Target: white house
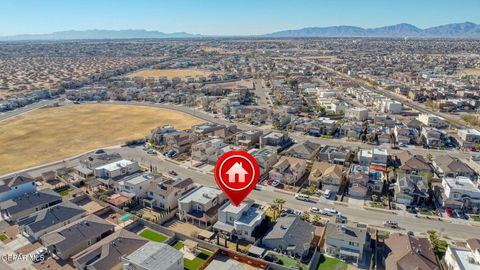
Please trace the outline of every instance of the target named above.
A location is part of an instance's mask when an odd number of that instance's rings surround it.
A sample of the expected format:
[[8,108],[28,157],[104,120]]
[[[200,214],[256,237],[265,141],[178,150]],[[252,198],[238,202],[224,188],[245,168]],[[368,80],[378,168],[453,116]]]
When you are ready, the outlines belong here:
[[256,227],[259,226],[265,217],[265,212],[261,210],[259,205],[255,204],[252,200],[244,200],[239,206],[235,206],[229,202],[223,205],[219,210],[218,217],[218,221],[214,224],[213,229],[231,237],[235,236],[240,239],[244,239],[248,241],[254,241],[255,239],[253,233]]
[[94,173],[95,176],[99,178],[114,178],[120,176],[130,174],[139,171],[139,165],[137,162],[133,162],[129,160],[122,159],[114,162],[103,165],[99,167],[95,168]]
[[469,177],[459,176],[455,178],[448,177],[444,177],[442,181],[442,185],[444,189],[445,196],[451,200],[462,202],[462,208],[471,209],[469,208],[476,207],[476,208],[480,207],[480,190],[477,184],[473,182]]
[[123,270],[149,270],[153,269],[172,270],[184,270],[184,256],[182,252],[167,244],[154,242],[149,241],[145,244],[130,254],[127,254],[121,257],[123,263]]
[[480,133],[478,130],[472,129],[459,129],[458,132],[458,134],[463,143],[463,146],[466,147],[470,147],[480,143]]
[[455,270],[469,270],[480,269],[480,239],[469,239],[460,246],[449,244],[444,259],[448,269]]
[[364,121],[368,119],[368,109],[366,108],[354,107],[350,107],[345,110],[345,118],[352,119],[359,121]]
[[431,114],[421,114],[419,115],[418,115],[417,119],[425,125],[430,127],[439,128],[444,128],[448,127],[448,123],[444,118]]
[[217,221],[218,214],[218,210],[223,203],[225,202],[226,198],[225,194],[219,189],[203,186],[199,186],[178,199],[179,213],[179,219],[191,223],[200,227],[209,228]]
[[116,192],[126,196],[130,198],[137,197],[144,197],[146,194],[151,183],[155,182],[155,176],[145,173],[140,174],[136,174],[123,178],[121,181],[115,182],[114,186]]
[[162,210],[170,210],[176,208],[178,205],[178,199],[187,192],[195,187],[192,178],[187,178],[185,179],[179,179],[175,180],[171,179],[161,182],[155,182],[151,183],[148,189],[147,197],[143,199],[144,205],[145,207],[150,208],[156,207]]
[[388,158],[388,154],[386,149],[376,148],[372,148],[374,149],[361,149],[358,153],[358,161],[360,165],[365,166],[375,165],[382,166],[386,166],[387,164]]
[[34,179],[27,175],[17,175],[10,178],[0,180],[0,202],[15,198],[24,195],[24,194],[36,192],[37,188],[36,184]]

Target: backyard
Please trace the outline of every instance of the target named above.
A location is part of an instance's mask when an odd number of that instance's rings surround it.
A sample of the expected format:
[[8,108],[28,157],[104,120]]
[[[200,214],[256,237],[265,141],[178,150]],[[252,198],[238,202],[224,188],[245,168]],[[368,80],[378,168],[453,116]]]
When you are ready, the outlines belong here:
[[275,252],[269,252],[268,255],[272,256],[277,258],[278,260],[277,264],[279,264],[287,268],[295,268],[300,267],[297,269],[301,269],[304,270],[308,269],[307,265],[304,264],[296,260],[285,255],[280,254]]
[[344,262],[336,258],[328,257],[322,255],[320,259],[319,266],[318,264],[317,270],[346,270],[348,266],[347,263]]
[[189,115],[165,109],[143,106],[100,104],[83,104],[41,109],[26,113],[0,123],[0,161],[0,175],[22,169],[60,160],[89,151],[108,146],[122,144],[129,140],[142,138],[149,134],[152,128],[164,125],[173,125],[178,129],[186,129],[202,121]]
[[[203,264],[213,253],[204,249],[198,248],[199,252],[200,251],[198,255],[192,260],[184,259],[184,268],[188,270],[196,270],[200,268]],[[182,241],[178,241],[173,244],[173,247],[177,249],[178,250],[182,249],[184,245]]]
[[162,243],[166,241],[168,238],[167,236],[158,232],[149,229],[145,229],[139,233],[140,236],[149,240]]

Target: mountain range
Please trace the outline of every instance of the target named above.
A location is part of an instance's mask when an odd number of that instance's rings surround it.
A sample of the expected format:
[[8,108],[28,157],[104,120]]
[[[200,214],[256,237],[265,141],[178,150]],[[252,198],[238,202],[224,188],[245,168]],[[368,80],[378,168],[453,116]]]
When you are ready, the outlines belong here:
[[288,30],[271,33],[266,35],[268,37],[398,37],[417,37],[446,38],[480,38],[480,25],[470,22],[466,22],[462,23],[456,23],[421,29],[413,25],[405,23],[377,28],[364,28],[352,26],[311,27],[295,30]]
[[[260,35],[244,36],[248,37],[296,38],[321,37],[375,37],[398,38],[408,37],[425,38],[480,38],[480,25],[470,22],[449,24],[422,29],[410,24],[404,23],[376,28],[364,28],[353,26],[349,26],[311,27],[293,30],[288,30]],[[38,34],[7,36],[0,37],[0,41],[33,40],[65,40],[88,39],[140,39],[144,38],[148,39],[185,38],[198,38],[215,37],[207,35],[193,34],[184,32],[168,33],[153,31],[132,29],[128,30],[95,30],[80,31],[74,30],[55,32],[48,34]]]

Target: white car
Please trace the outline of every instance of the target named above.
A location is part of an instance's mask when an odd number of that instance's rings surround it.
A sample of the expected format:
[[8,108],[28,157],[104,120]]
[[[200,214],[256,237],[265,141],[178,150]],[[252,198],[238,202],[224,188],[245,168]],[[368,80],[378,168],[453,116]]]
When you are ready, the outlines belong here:
[[398,228],[398,223],[394,221],[390,220],[387,220],[383,222],[383,226],[393,228]]
[[323,211],[324,214],[327,215],[337,215],[339,212],[337,210],[329,208],[324,208]]
[[303,194],[296,194],[295,197],[297,200],[305,201],[309,201],[310,199],[311,198],[307,195]]
[[310,207],[309,210],[311,213],[316,214],[320,214],[323,212],[317,207]]

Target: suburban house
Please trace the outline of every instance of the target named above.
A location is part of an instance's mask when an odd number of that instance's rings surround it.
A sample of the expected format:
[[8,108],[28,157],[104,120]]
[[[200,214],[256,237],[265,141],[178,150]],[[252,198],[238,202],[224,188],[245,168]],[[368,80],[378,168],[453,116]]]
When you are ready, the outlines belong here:
[[454,245],[448,245],[444,259],[447,269],[480,269],[480,239],[469,239],[465,242],[458,242]]
[[345,110],[345,118],[349,119],[353,119],[359,121],[364,121],[368,119],[368,110],[367,108],[355,107],[350,107]]
[[92,214],[73,222],[68,225],[40,237],[40,240],[44,247],[46,247],[50,253],[54,254],[62,260],[67,260],[72,256],[92,245],[104,238],[113,233],[115,225],[97,216]]
[[259,226],[265,218],[265,212],[261,210],[259,205],[255,204],[253,200],[244,200],[240,205],[236,206],[229,202],[225,203],[219,210],[218,215],[218,221],[214,224],[213,229],[215,231],[220,232],[232,239],[238,238],[253,242],[255,239],[254,232],[255,228]]
[[296,158],[308,160],[313,160],[317,155],[321,147],[320,144],[314,143],[310,141],[305,141],[305,142],[294,145],[284,152],[283,155]]
[[430,241],[426,238],[398,233],[393,233],[384,241],[383,262],[385,269],[398,270],[411,269],[440,270],[437,260]]
[[426,161],[422,155],[414,155],[412,154],[408,151],[404,151],[402,152],[397,154],[396,157],[397,158],[398,168],[402,170],[404,173],[409,174],[429,174],[433,172],[432,168],[428,162]]
[[480,144],[480,133],[478,130],[472,129],[460,129],[459,131],[458,129],[458,134],[461,140],[462,144],[462,146],[467,148],[469,147],[473,147],[479,144]]
[[120,267],[124,264],[121,260],[122,256],[128,255],[149,242],[147,239],[141,237],[136,234],[124,229],[120,229],[112,234],[97,242],[80,252],[72,256],[73,263],[76,269],[85,270],[96,270],[111,269],[115,267]]
[[172,270],[184,270],[184,256],[182,252],[167,244],[155,242],[147,242],[136,250],[129,254],[121,257],[123,264],[123,270],[153,270],[157,269]]
[[372,169],[367,166],[363,166],[355,164],[352,164],[349,171],[348,175],[349,185],[348,193],[351,197],[360,198],[364,198],[367,194],[369,190],[376,193],[381,193],[383,188],[384,182],[384,176],[383,172]]
[[257,145],[260,141],[260,136],[262,136],[262,131],[254,130],[247,130],[249,131],[244,131],[236,134],[235,137],[235,144],[245,149],[248,149]]
[[466,210],[474,209],[479,209],[480,205],[480,189],[477,184],[467,177],[457,176],[456,178],[448,177],[444,177],[442,180],[442,185],[444,193],[444,197],[442,201],[444,207],[459,208]]
[[282,150],[288,147],[293,144],[293,143],[291,139],[287,134],[288,133],[274,132],[269,132],[265,134],[263,134],[260,138],[260,148],[262,148],[266,146],[271,146],[275,147],[279,150]]
[[0,213],[3,219],[11,222],[15,222],[19,219],[29,215],[37,211],[50,207],[54,205],[62,202],[62,197],[57,193],[50,189],[44,189],[37,192],[30,193],[1,202],[0,203]]
[[128,160],[123,159],[119,160],[94,168],[94,173],[95,177],[103,179],[109,179],[116,178],[130,174],[131,174],[140,170],[139,163]]
[[0,179],[0,202],[8,200],[28,193],[32,193],[37,190],[37,186],[34,179],[27,175],[21,174],[23,175],[17,175],[8,178]]
[[38,240],[42,235],[46,234],[77,220],[84,216],[86,211],[82,208],[70,202],[66,201],[48,208],[40,210],[28,216],[22,218],[17,221],[19,227],[19,231],[23,234],[36,240]]
[[363,261],[364,252],[370,248],[370,236],[366,225],[353,222],[342,223],[338,222],[329,222],[326,227],[325,236],[325,252],[330,255],[347,261],[351,261],[358,264]]
[[130,199],[135,197],[140,198],[144,197],[148,191],[149,186],[153,183],[157,182],[159,179],[154,175],[146,173],[136,173],[123,178],[119,181],[115,181],[114,186],[115,192],[123,195],[130,198]]
[[164,125],[164,126],[153,129],[149,137],[149,141],[154,144],[157,145],[161,145],[165,144],[165,136],[163,135],[168,134],[175,133],[178,131],[172,126],[168,125]]
[[274,181],[278,181],[285,184],[294,184],[303,177],[306,171],[306,161],[302,159],[295,158],[282,156],[278,162],[274,165],[272,169],[269,173],[269,177]]
[[278,218],[274,226],[264,237],[261,242],[263,246],[269,249],[283,252],[292,257],[302,258],[308,255],[311,243],[315,235],[315,227],[309,223],[301,220],[297,215],[292,215]]
[[179,219],[183,221],[191,223],[200,227],[209,228],[217,221],[218,215],[218,210],[226,200],[226,196],[221,190],[214,188],[203,186],[199,186],[178,199],[179,211]]
[[351,150],[347,148],[340,146],[337,147],[328,145],[323,147],[320,151],[318,155],[318,160],[336,164],[344,165],[348,165],[350,161],[351,157]]
[[470,178],[472,180],[476,180],[477,173],[473,170],[465,163],[461,160],[457,158],[447,155],[439,156],[435,158],[432,162],[433,167],[436,173],[440,177],[452,177],[454,178],[458,176],[462,176]]
[[203,140],[197,142],[192,145],[191,156],[192,160],[204,163],[213,164],[217,161],[220,155],[220,150],[227,145],[226,144],[223,139],[217,138],[211,138]]
[[421,140],[423,144],[429,146],[427,147],[435,148],[439,148],[444,147],[447,142],[447,133],[443,131],[433,128],[427,127],[423,127],[420,134],[421,134]]
[[374,148],[372,149],[361,149],[358,153],[358,161],[360,165],[365,166],[372,166],[370,165],[384,167],[387,165],[388,159],[388,154],[386,149]]
[[444,118],[431,114],[419,114],[417,118],[420,122],[426,126],[436,128],[444,128],[448,127],[448,123]]
[[336,193],[339,191],[340,187],[343,183],[343,170],[342,166],[325,162],[314,162],[308,179],[310,185],[315,185],[319,188],[323,190],[327,190],[328,189]]
[[394,197],[395,202],[400,204],[409,205],[414,204],[419,205],[427,201],[429,197],[429,191],[428,180],[424,177],[419,175],[407,174],[398,174],[394,189],[395,192]]
[[190,177],[185,179],[178,179],[176,180],[170,179],[160,182],[152,182],[148,188],[147,197],[143,199],[143,203],[145,207],[150,208],[157,208],[161,210],[170,210],[174,209],[178,207],[178,199],[182,196],[187,192],[195,187],[193,180]]
[[86,179],[94,176],[94,169],[101,166],[117,161],[122,159],[121,155],[117,153],[108,154],[103,150],[99,149],[93,154],[89,155],[86,159],[81,159],[78,166],[74,167],[74,172],[81,178]]
[[267,175],[268,173],[278,160],[277,150],[272,147],[265,147],[262,149],[257,149],[255,148],[248,151],[252,156],[256,159],[260,169],[261,176]]
[[164,151],[172,151],[177,154],[189,153],[191,149],[192,145],[198,138],[195,134],[193,134],[191,130],[181,130],[181,131],[170,133],[164,135],[164,144],[159,146],[164,147]]

